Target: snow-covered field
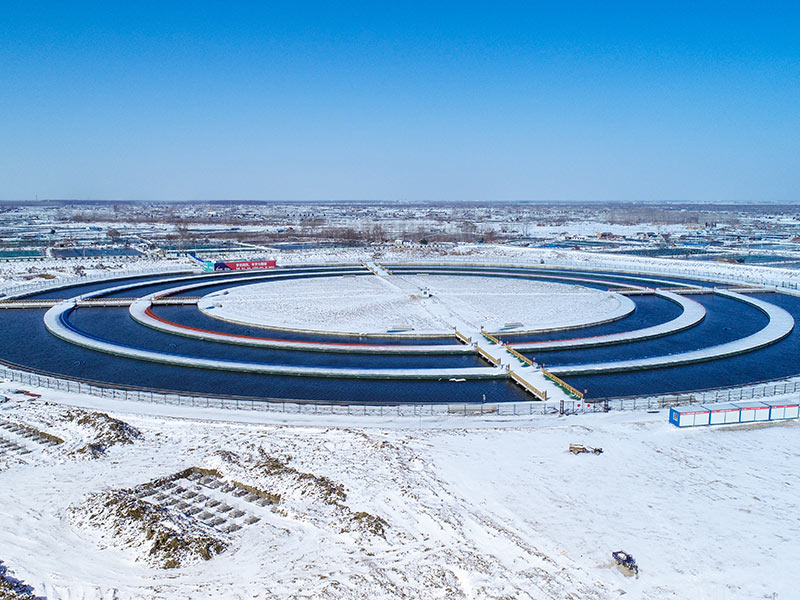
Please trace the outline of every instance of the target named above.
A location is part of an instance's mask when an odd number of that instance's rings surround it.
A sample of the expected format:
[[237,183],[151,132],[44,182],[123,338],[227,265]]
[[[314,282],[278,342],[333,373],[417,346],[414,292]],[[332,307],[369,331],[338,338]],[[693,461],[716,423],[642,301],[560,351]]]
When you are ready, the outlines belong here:
[[[44,390],[41,400],[32,400],[5,383],[0,392],[12,399],[0,405],[0,598],[8,597],[6,579],[13,576],[49,599],[356,598],[501,598],[796,599],[800,576],[796,566],[800,535],[800,422],[678,430],[667,423],[667,413],[618,413],[527,418],[469,417],[388,419],[305,415],[278,416],[127,403]],[[442,260],[597,265],[756,281],[798,281],[800,271],[483,245],[458,247],[448,254],[416,249],[325,251],[277,254],[279,263]],[[75,276],[73,262],[49,261],[2,263],[0,285],[7,288],[26,281]],[[82,263],[88,276],[175,266],[178,261],[144,260]],[[635,555],[642,571],[636,579],[613,566],[611,552],[622,549]],[[604,447],[602,455],[571,455],[566,449],[571,442]],[[506,300],[498,296],[480,306],[484,320]],[[525,321],[524,317],[497,315],[499,321]],[[523,289],[518,310],[526,310]]]
[[[634,310],[629,298],[580,286],[525,280],[434,275],[397,275],[389,277],[349,276],[268,282],[237,287],[210,295],[200,305],[210,316],[233,321],[280,328],[366,333],[381,333],[390,330],[411,330],[415,333],[450,333],[454,323],[466,323],[476,331],[482,326],[493,332],[512,324],[516,330],[544,329],[596,322],[613,317],[621,310]],[[429,298],[421,290],[428,290]]]
[[[558,249],[517,247],[487,244],[461,244],[447,250],[422,247],[336,248],[295,251],[262,251],[254,249],[251,258],[268,257],[276,259],[279,265],[290,265],[324,263],[357,263],[373,260],[387,263],[424,261],[443,262],[461,261],[495,264],[548,265],[626,269],[635,272],[658,272],[741,281],[745,279],[756,283],[781,281],[796,285],[800,283],[800,270],[705,261],[691,261],[595,253]],[[169,270],[180,268],[197,269],[197,263],[186,257],[171,259],[147,257],[130,259],[24,260],[0,263],[0,292],[18,285],[45,284],[67,279],[77,279],[79,271],[87,276],[119,276],[124,273],[149,272],[160,269]],[[237,253],[233,258],[246,258]]]
[[[43,396],[38,401],[18,394],[0,407],[0,422],[22,424],[64,441],[44,444],[40,434],[27,438],[0,427],[0,436],[30,450],[0,453],[0,559],[12,575],[49,599],[208,598],[628,598],[673,599],[793,598],[800,581],[795,565],[800,535],[800,451],[796,443],[800,422],[679,430],[668,424],[666,413],[619,413],[510,419],[473,418],[397,419],[295,416],[286,421],[260,414],[134,404],[37,389]],[[211,534],[222,549],[208,560],[163,537],[172,528],[178,541],[190,533]],[[637,579],[614,567],[610,552],[622,549],[634,555],[642,569]],[[604,454],[574,455],[566,450],[571,442],[604,448]],[[201,507],[213,517],[222,513],[225,523],[209,528],[192,506]],[[121,511],[111,498],[131,501]],[[179,475],[175,482],[144,483]],[[165,555],[177,560],[165,568]],[[233,522],[242,528],[227,532]]]

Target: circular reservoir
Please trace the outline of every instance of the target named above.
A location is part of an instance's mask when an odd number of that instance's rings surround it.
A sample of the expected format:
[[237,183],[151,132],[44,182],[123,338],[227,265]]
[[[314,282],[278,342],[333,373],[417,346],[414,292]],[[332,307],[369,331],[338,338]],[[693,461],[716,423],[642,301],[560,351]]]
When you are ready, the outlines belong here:
[[800,297],[760,289],[728,290],[702,279],[593,270],[519,266],[403,264],[377,266],[353,265],[283,267],[267,271],[212,274],[186,273],[137,276],[51,288],[5,303],[0,313],[0,360],[16,368],[101,384],[199,395],[321,402],[368,403],[506,402],[534,399],[510,374],[536,381],[544,375],[519,355],[541,364],[592,399],[677,392],[747,384],[799,374],[800,336],[793,323],[800,314]]

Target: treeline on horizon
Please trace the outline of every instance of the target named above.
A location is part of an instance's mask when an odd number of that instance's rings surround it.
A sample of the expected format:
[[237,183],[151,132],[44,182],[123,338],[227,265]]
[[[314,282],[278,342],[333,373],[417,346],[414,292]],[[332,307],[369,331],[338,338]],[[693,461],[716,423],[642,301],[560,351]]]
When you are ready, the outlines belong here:
[[533,200],[511,201],[500,200],[472,201],[438,201],[434,200],[420,201],[386,200],[233,200],[229,199],[211,200],[136,200],[98,199],[94,200],[82,199],[38,199],[36,200],[0,200],[0,207],[39,206],[43,207],[100,206],[106,207],[110,205],[131,206],[149,205],[245,206],[294,205],[307,205],[395,207],[500,207],[577,207],[595,210],[604,208],[623,207],[628,211],[631,207],[648,208],[659,208],[671,211],[691,210],[696,211],[704,211],[712,207],[720,211],[753,211],[762,212],[767,208],[771,213],[800,212],[800,205],[789,203],[756,202],[676,201],[545,201]]

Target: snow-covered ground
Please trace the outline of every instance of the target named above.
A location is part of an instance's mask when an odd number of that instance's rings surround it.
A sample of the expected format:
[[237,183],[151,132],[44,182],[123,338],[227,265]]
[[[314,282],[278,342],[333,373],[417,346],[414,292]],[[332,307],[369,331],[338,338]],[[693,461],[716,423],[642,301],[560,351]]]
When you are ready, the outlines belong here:
[[591,323],[611,318],[623,311],[635,308],[629,298],[580,286],[527,280],[434,275],[395,275],[379,277],[348,276],[278,281],[241,286],[207,296],[200,304],[201,309],[213,317],[255,325],[297,329],[365,333],[381,333],[391,330],[407,330],[416,333],[450,333],[456,323],[468,323],[474,331],[482,326],[492,332],[511,326],[517,330],[545,329]]
[[0,263],[0,292],[20,286],[41,286],[54,285],[60,282],[76,282],[98,277],[120,277],[126,274],[165,272],[181,269],[190,270],[196,268],[196,263],[187,258],[175,259],[143,258],[109,259],[90,258],[77,260],[56,259],[49,258],[42,260],[22,260]]
[[[673,599],[793,598],[800,581],[795,565],[800,535],[800,450],[796,444],[799,422],[680,430],[668,424],[666,413],[619,413],[510,419],[452,418],[394,419],[298,416],[288,417],[129,403],[35,389],[43,395],[38,401],[19,394],[0,407],[0,421],[27,425],[64,441],[53,446],[0,429],[1,436],[31,450],[27,455],[9,451],[0,455],[0,559],[13,575],[49,599],[208,598],[628,598]],[[166,569],[154,566],[158,536],[137,524],[137,511],[120,514],[108,498],[148,494],[145,483],[195,467],[206,473],[209,486],[184,478],[159,487],[153,505],[191,496],[193,485],[207,501],[219,497],[229,506],[227,520],[243,524],[240,531],[214,533],[226,549],[209,560],[182,555],[182,566]],[[636,579],[614,567],[610,552],[622,549],[634,555],[642,570]],[[604,448],[602,455],[572,455],[566,450],[571,442]],[[79,451],[100,439],[108,447],[103,453]],[[194,516],[164,521],[179,530]],[[258,503],[249,498],[266,493],[275,503]],[[260,494],[239,495],[240,485]],[[160,513],[175,516],[177,503]],[[110,414],[110,419],[94,415],[99,408]],[[213,487],[218,476],[226,486]]]
[[[305,415],[278,416],[127,403],[44,390],[42,400],[31,400],[6,384],[0,392],[13,398],[0,406],[0,421],[18,429],[0,428],[0,561],[9,574],[51,600],[227,598],[509,598],[785,599],[797,597],[800,575],[795,566],[800,545],[800,473],[799,422],[678,430],[667,423],[667,413],[620,413],[524,418],[437,417],[388,419]],[[418,249],[319,251],[277,254],[279,263],[442,260],[617,266],[644,272],[650,268],[705,277],[798,282],[799,271],[482,245],[458,247],[448,254]],[[225,530],[193,521],[195,481],[178,477],[181,494],[159,482],[157,500],[147,501],[145,484],[193,468],[220,478],[229,492],[203,486],[201,496],[229,507]],[[54,281],[74,275],[73,262],[49,260],[2,264],[0,285],[7,287],[44,275]],[[208,560],[187,550],[178,552],[180,566],[167,570],[171,531],[212,539],[223,549]],[[114,261],[85,263],[86,274],[114,274],[176,265],[176,261]],[[611,551],[623,549],[635,556],[642,570],[636,579],[613,567]],[[604,447],[604,454],[574,456],[566,451],[570,442]],[[236,495],[242,490],[270,495],[278,501],[263,506]],[[143,506],[150,506],[154,521],[137,520]],[[126,500],[125,513],[114,501]]]

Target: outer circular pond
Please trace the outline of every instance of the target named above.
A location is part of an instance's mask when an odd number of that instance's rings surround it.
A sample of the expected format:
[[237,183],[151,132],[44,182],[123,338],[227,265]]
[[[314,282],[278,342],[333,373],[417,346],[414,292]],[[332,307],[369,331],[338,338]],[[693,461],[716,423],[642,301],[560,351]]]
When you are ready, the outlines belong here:
[[[101,383],[197,394],[325,402],[370,403],[502,402],[532,399],[502,370],[485,361],[474,346],[462,343],[456,333],[475,338],[483,325],[487,333],[594,398],[679,392],[752,383],[799,374],[800,339],[793,321],[800,312],[800,298],[763,290],[725,290],[710,282],[663,276],[523,266],[386,264],[379,267],[358,265],[287,267],[267,271],[214,274],[186,273],[87,283],[29,294],[0,313],[0,359],[19,368]],[[358,291],[390,290],[378,316],[368,314],[374,303]],[[394,323],[391,298],[403,300],[410,308]],[[303,306],[317,313],[303,323]],[[310,303],[310,292],[320,292]]]

